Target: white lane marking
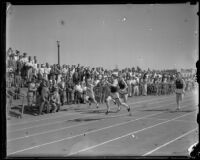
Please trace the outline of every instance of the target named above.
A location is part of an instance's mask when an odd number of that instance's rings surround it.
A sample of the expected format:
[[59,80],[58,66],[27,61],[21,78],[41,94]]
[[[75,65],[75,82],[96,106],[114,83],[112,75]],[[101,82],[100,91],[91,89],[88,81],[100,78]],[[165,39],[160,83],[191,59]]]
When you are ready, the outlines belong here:
[[118,123],[114,125],[112,125],[98,129],[86,132],[73,136],[69,137],[54,141],[46,143],[39,145],[38,145],[31,147],[21,150],[16,151],[9,154],[10,155],[21,152],[28,150],[31,150],[32,149],[41,147],[47,145],[60,142],[66,140],[75,138],[81,136],[85,134],[89,134],[94,132],[94,133],[99,131],[114,127],[126,124],[132,122],[142,119],[146,119],[144,118],[156,115],[163,113],[164,112],[160,112],[158,113],[154,114],[156,113],[150,115],[138,118],[137,119],[131,120],[127,122]]
[[[40,135],[44,134],[58,131],[67,129],[68,128],[76,127],[89,124],[91,123],[95,123],[97,121],[93,122],[95,121],[91,122],[88,122],[81,124],[72,125],[67,127],[60,128],[58,129],[50,130],[43,132],[32,134],[21,137],[10,139],[6,141],[9,142],[21,139],[30,137],[38,135]],[[123,114],[120,114],[116,116],[109,116],[108,118],[102,119],[102,121],[107,119],[110,118],[121,117],[119,116],[127,115],[127,113]],[[160,107],[160,106],[149,108],[152,109],[157,108],[162,108],[172,104],[175,104],[173,103],[169,103],[171,104],[167,104],[166,106],[162,106]],[[134,113],[141,112],[139,111],[135,111]]]
[[[8,142],[16,140],[25,138],[34,136],[48,133],[55,132],[60,130],[64,130],[68,128],[76,127],[89,124],[92,123],[96,123],[94,122],[87,122],[83,124],[73,125],[66,127],[61,128],[52,130],[50,130],[43,132],[38,133],[29,135],[27,137],[27,135],[25,136],[16,138],[10,139],[6,142]],[[123,114],[120,114],[116,116],[110,116],[107,118],[101,120],[107,120],[105,119],[119,117],[125,115],[127,115],[127,113]],[[161,106],[153,107],[150,109],[158,108],[162,108],[172,104],[173,104],[175,103],[172,103],[168,104],[165,106],[163,106],[159,107]],[[135,111],[134,113],[141,112],[139,111]],[[103,116],[102,118],[104,118]]]
[[84,149],[68,154],[67,156],[73,155],[75,154],[89,150],[103,145],[114,141],[120,139],[131,135],[145,130],[161,125],[172,121],[185,116],[189,114],[190,114],[192,113],[189,113],[185,114],[181,116],[179,116],[170,120],[156,124],[142,129],[132,132],[129,133],[119,137],[103,142],[96,145],[94,145],[90,147],[88,147]]
[[[22,137],[15,138],[7,140],[7,142],[9,142],[14,141],[19,139],[28,138],[33,136],[40,135],[48,133],[50,133],[63,130],[70,128],[77,127],[84,125],[91,124],[89,123],[94,123],[98,120],[91,122],[86,122],[82,124],[78,124],[65,127],[52,130],[50,130],[43,132],[33,134],[24,136]],[[108,118],[102,119],[102,121],[107,119],[110,118],[121,117],[119,116],[127,115],[127,113],[123,114],[120,114],[116,116],[109,116]],[[103,118],[105,117],[101,117],[99,118]]]
[[[132,120],[128,121],[129,122],[124,122],[109,126],[105,127],[95,130],[90,131],[76,135],[58,140],[46,143],[39,145],[38,145],[31,147],[21,150],[16,151],[9,154],[10,155],[21,152],[28,150],[31,150],[32,149],[41,147],[47,145],[59,142],[66,140],[75,138],[81,136],[85,134],[89,134],[94,132],[94,133],[99,131],[114,127],[118,126],[132,122],[142,119],[146,119],[145,118],[153,116],[166,112],[167,111],[163,111],[163,112],[156,113],[142,117]],[[189,105],[185,106],[186,107]],[[183,106],[182,108],[184,108]],[[189,114],[191,114],[190,112]]]
[[[9,126],[13,126],[23,124],[35,122],[44,120],[53,119],[54,119],[67,116],[70,115],[76,114],[80,114],[81,115],[80,113],[67,113],[66,115],[62,116],[54,117],[52,118],[48,117],[50,118],[39,119],[37,120],[33,119],[30,121],[15,123],[7,125]],[[137,104],[138,103],[152,101],[157,100],[168,99],[173,97],[166,97],[168,98],[164,97],[162,98],[155,98],[148,100],[150,99],[146,100],[138,101],[134,103],[129,103],[132,104]],[[88,111],[92,111],[97,109],[88,109]],[[106,108],[107,107],[103,108],[100,108],[100,110],[102,110]],[[193,96],[191,95],[187,96],[189,97]],[[146,99],[146,98],[147,97],[143,98]]]
[[[43,126],[46,126],[54,124],[62,123],[66,121],[67,120],[62,121],[64,120],[57,120],[52,123],[53,122],[51,122],[39,125],[35,125],[30,127],[21,128],[13,130],[8,130],[7,134],[8,133],[19,131],[28,129],[35,128]],[[94,115],[94,117],[100,114],[94,114],[92,115],[84,115],[80,118],[89,117],[93,117]],[[160,101],[152,103],[148,103],[150,104],[154,104],[159,103],[166,102],[166,100],[162,101]],[[138,106],[134,107],[130,107],[133,109],[137,108],[141,108],[141,106]],[[98,111],[103,110],[106,108],[104,108],[102,109],[102,108]],[[78,118],[72,118],[74,119],[69,119],[71,120],[76,119]],[[131,103],[128,105],[134,104],[136,103]],[[110,108],[116,108],[116,106],[112,107]],[[83,114],[77,113],[81,115]],[[168,99],[167,101],[169,101]],[[65,117],[64,115],[63,117]],[[68,119],[67,121],[69,121]]]
[[165,143],[162,145],[156,148],[155,149],[148,152],[143,155],[144,156],[146,156],[153,153],[154,152],[170,144],[171,143],[172,143],[177,140],[193,132],[199,128],[197,126],[196,128],[183,134],[180,136],[166,143]]
[[[192,121],[182,120],[175,120],[173,121],[178,122],[191,123],[198,123],[196,121]],[[146,119],[159,120],[168,120],[170,119],[157,118],[148,118]]]

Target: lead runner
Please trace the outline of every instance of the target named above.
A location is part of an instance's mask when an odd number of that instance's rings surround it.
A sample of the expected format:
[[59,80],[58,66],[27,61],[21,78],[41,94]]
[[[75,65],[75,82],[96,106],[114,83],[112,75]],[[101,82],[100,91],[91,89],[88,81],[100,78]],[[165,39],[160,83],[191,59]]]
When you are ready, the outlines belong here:
[[[127,112],[128,111],[130,116],[131,116],[130,107],[129,105],[124,102],[123,103],[120,97],[119,96],[118,87],[119,83],[118,85],[117,75],[116,74],[112,74],[111,80],[112,78],[112,83],[107,82],[107,83],[109,86],[111,91],[109,96],[107,97],[106,102],[107,110],[105,114],[108,114],[110,110],[109,102],[112,101],[116,102],[118,106],[119,107],[121,105],[127,108]],[[118,107],[118,111],[119,109]]]
[[[127,103],[128,97],[128,86],[124,78],[123,79],[123,75],[121,75],[120,74],[118,83],[119,87],[119,90],[118,90],[120,98],[122,98],[123,99],[125,103]],[[120,106],[118,106],[118,110],[120,110]]]

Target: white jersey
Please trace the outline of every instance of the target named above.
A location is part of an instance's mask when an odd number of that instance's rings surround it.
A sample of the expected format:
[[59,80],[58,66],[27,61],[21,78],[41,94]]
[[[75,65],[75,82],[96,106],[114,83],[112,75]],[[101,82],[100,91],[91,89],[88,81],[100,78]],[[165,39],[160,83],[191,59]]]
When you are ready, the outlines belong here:
[[115,79],[114,78],[112,86],[117,87],[118,85],[118,81],[119,80]]

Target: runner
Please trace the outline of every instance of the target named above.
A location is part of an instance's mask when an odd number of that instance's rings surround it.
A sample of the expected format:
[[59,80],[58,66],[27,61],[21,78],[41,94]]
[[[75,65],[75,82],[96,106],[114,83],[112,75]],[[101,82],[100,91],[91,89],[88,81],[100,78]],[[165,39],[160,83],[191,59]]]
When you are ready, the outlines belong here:
[[[119,83],[118,81],[119,88],[118,92],[119,91],[120,98],[123,98],[124,102],[127,103],[128,95],[128,86],[124,79],[122,75],[120,75],[119,78]],[[118,102],[118,110],[119,112],[121,108],[120,107]]]
[[[118,83],[117,76],[116,74],[112,74],[112,78],[110,79],[112,79],[112,83],[107,82],[110,87],[111,92],[109,96],[108,96],[106,100],[107,110],[105,114],[108,114],[110,110],[109,103],[112,99],[112,101],[114,100],[118,105],[119,106],[121,105],[127,108],[127,110],[130,114],[129,114],[131,117],[130,107],[129,105],[124,102],[122,102],[121,98],[119,96],[118,87]],[[119,108],[118,109],[119,111]]]
[[91,105],[91,101],[93,101],[96,105],[97,109],[99,106],[99,105],[95,98],[95,97],[93,89],[95,86],[92,82],[92,79],[90,78],[89,77],[86,81],[86,87],[87,87],[85,99],[87,103],[88,101],[90,107]]
[[180,102],[181,102],[183,98],[183,94],[185,93],[185,84],[184,80],[183,80],[180,72],[177,73],[177,78],[175,82],[175,84],[176,90],[175,88],[176,98],[177,107],[176,111],[180,110]]

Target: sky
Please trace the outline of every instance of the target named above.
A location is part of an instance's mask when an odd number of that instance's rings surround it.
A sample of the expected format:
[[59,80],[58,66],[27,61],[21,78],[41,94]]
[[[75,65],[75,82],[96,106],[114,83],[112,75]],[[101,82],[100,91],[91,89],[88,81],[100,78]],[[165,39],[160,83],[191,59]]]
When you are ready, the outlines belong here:
[[60,60],[61,64],[75,65],[79,63],[84,66],[101,67],[111,69],[116,67],[121,68],[137,66],[143,69],[157,69],[190,68],[195,68],[196,61],[198,60],[199,46],[198,47],[199,23],[197,13],[198,9],[198,5],[192,5],[188,4],[135,4],[113,5],[12,5],[8,8],[6,26],[6,48],[12,47],[13,50],[18,50],[22,53],[25,52],[31,56],[37,56],[39,63],[45,63],[47,62],[51,64],[58,63],[57,52],[57,45],[56,41],[60,40]]

